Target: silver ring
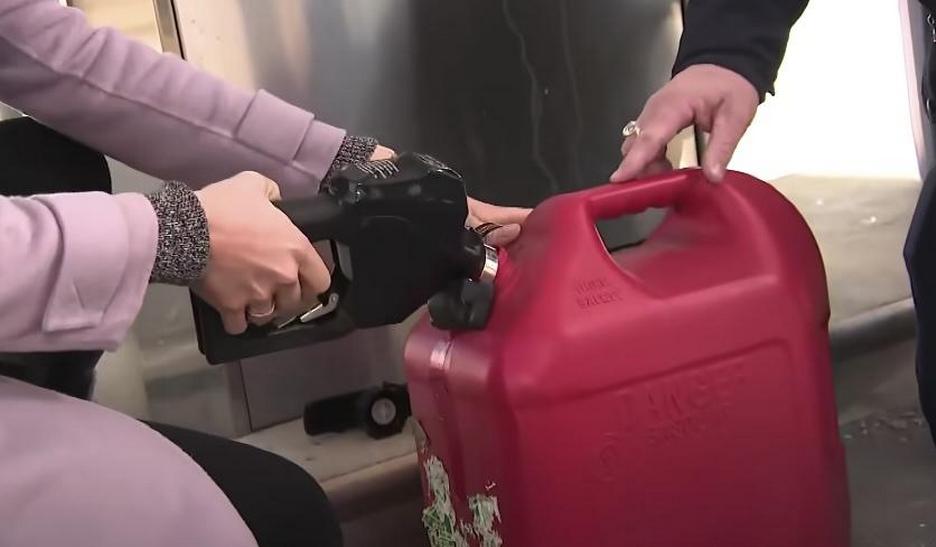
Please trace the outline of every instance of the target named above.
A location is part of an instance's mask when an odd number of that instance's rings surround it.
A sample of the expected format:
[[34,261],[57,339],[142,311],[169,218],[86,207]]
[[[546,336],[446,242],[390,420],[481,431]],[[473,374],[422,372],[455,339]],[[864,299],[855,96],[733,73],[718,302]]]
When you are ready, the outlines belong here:
[[248,309],[247,314],[250,318],[255,319],[264,319],[268,318],[274,314],[276,310],[276,306],[274,302],[271,302],[269,310],[263,313],[256,313]]
[[624,138],[628,138],[632,136],[639,136],[641,132],[641,128],[639,126],[636,121],[631,121],[626,124],[622,130],[622,134]]

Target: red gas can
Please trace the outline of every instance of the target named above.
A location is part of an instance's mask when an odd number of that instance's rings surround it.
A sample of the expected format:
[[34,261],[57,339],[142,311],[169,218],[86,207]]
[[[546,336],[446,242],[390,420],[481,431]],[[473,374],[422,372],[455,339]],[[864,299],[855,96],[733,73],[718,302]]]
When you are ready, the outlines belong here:
[[[426,497],[423,517],[434,546],[587,547],[848,547],[849,514],[844,456],[838,433],[827,338],[828,300],[821,257],[811,233],[794,207],[769,185],[732,171],[721,186],[705,183],[699,170],[685,170],[629,184],[607,186],[552,198],[532,212],[520,241],[502,256],[492,317],[485,331],[454,333],[439,331],[424,322],[414,330],[406,346],[406,362]],[[641,245],[609,255],[595,227],[595,221],[635,213],[655,206],[670,209],[664,223]]]

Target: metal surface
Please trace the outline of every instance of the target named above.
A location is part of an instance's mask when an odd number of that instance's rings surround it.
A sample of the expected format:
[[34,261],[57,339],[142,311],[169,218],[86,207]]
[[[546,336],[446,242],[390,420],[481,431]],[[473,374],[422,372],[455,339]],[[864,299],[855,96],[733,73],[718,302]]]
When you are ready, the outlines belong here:
[[933,39],[933,32],[927,23],[923,8],[917,0],[901,0],[898,4],[900,10],[901,26],[903,30],[905,64],[908,80],[908,88],[910,92],[909,103],[911,114],[911,123],[919,166],[921,179],[925,179],[929,171],[933,168],[936,155],[933,126],[929,121],[921,92],[921,83],[923,75],[927,49]]
[[313,320],[326,315],[330,313],[336,309],[339,302],[339,294],[330,294],[327,304],[320,304],[299,317],[299,321],[303,323],[307,323]]
[[497,250],[489,246],[485,245],[485,259],[483,267],[478,277],[477,281],[484,283],[493,283],[496,277],[499,265],[499,260]]
[[176,17],[175,8],[172,0],[153,0],[158,33],[161,46],[163,51],[172,53],[182,56],[183,54]]
[[[174,10],[156,9],[163,18],[170,11],[179,30],[181,49],[188,60],[241,85],[267,90],[316,113],[319,118],[358,134],[373,135],[395,149],[425,152],[442,159],[465,177],[471,194],[478,199],[513,205],[534,205],[553,194],[603,183],[618,161],[622,125],[637,116],[646,98],[668,79],[681,27],[680,0],[381,0],[279,0],[270,3],[251,0],[175,0]],[[402,347],[408,326],[357,333],[345,340],[241,362],[252,429],[299,416],[305,402],[385,380],[399,382]],[[603,228],[629,237],[643,225],[638,220]]]
[[175,0],[184,51],[189,60],[249,87],[262,87],[356,133],[373,134],[395,148],[424,151],[443,159],[470,181],[476,198],[530,205],[552,193],[602,182],[616,165],[622,125],[637,116],[645,99],[668,78],[681,24],[679,2],[662,0],[483,0],[447,2],[428,0],[280,0],[272,3],[247,0]]

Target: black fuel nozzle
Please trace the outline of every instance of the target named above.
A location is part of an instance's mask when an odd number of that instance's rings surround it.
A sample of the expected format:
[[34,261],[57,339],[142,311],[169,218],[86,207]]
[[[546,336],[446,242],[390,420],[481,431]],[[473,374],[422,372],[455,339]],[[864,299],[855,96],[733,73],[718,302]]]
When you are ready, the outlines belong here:
[[483,328],[490,309],[497,264],[497,252],[484,244],[481,236],[464,226],[468,211],[464,182],[456,172],[433,158],[420,154],[403,154],[393,159],[350,165],[330,179],[315,197],[284,202],[278,205],[311,241],[330,241],[334,263],[331,286],[317,307],[298,316],[283,319],[265,327],[250,327],[243,335],[227,335],[218,314],[193,294],[193,305],[200,350],[213,365],[337,338],[359,329],[400,323],[428,302],[434,325],[449,329]]
[[435,295],[428,301],[428,310],[432,326],[442,330],[477,330],[486,326],[492,307],[494,296],[494,282],[498,267],[498,255],[495,249],[484,244],[481,236],[472,231],[465,231],[462,255],[471,274],[462,278],[453,280],[446,288]]

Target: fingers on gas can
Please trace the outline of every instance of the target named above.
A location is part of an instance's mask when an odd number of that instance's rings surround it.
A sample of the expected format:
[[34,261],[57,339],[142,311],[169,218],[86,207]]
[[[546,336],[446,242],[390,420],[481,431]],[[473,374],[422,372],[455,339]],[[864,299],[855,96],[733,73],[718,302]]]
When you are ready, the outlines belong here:
[[510,224],[504,225],[493,222],[484,222],[477,218],[473,215],[469,215],[468,222],[469,227],[482,237],[483,240],[486,244],[497,247],[508,245],[518,238],[521,230],[520,224]]

